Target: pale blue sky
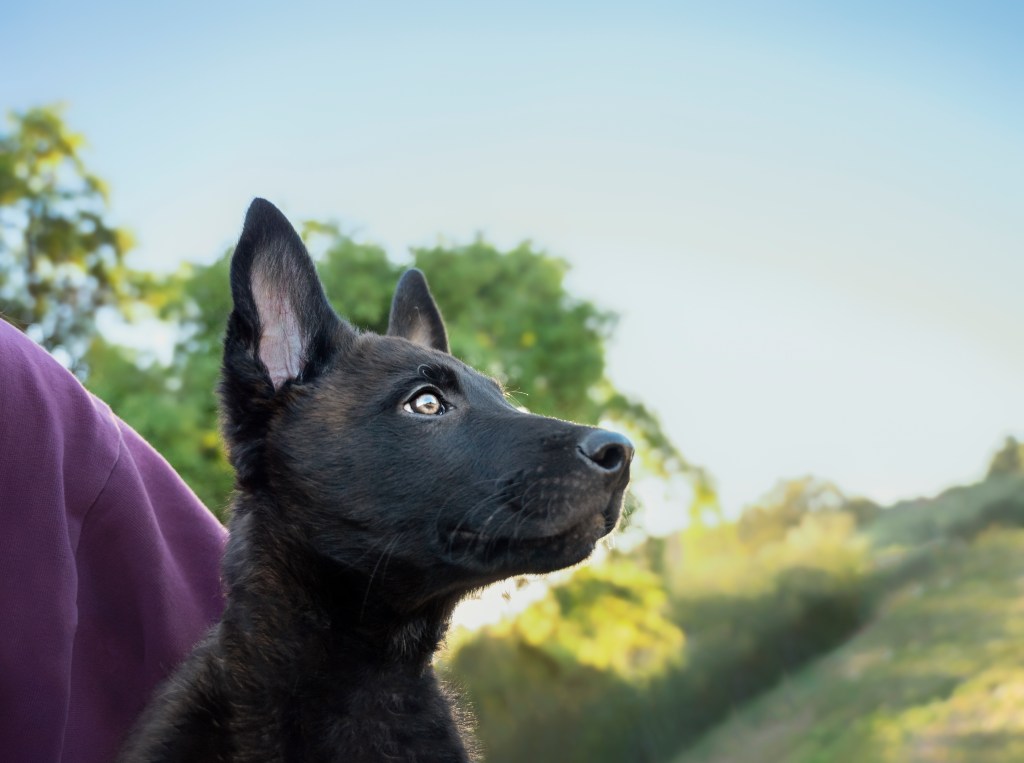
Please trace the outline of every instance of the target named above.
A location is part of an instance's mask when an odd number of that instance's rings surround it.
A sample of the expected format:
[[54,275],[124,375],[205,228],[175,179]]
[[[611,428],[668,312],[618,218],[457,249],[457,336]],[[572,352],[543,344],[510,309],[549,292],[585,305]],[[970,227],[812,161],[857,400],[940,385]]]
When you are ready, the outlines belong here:
[[1024,40],[1024,3],[951,3],[398,3],[360,4],[180,3],[173,5],[40,2],[4,9],[0,21],[4,65],[0,103],[5,110],[64,99],[70,123],[90,138],[89,163],[112,185],[114,217],[137,232],[139,264],[170,267],[182,258],[209,259],[233,241],[249,198],[264,194],[294,217],[334,217],[402,258],[406,245],[485,234],[505,245],[527,237],[572,262],[571,287],[623,315],[609,358],[612,379],[656,408],[682,450],[717,476],[726,506],[733,510],[767,490],[776,478],[812,472],[879,500],[914,495],[978,477],[1003,434],[1024,435]]

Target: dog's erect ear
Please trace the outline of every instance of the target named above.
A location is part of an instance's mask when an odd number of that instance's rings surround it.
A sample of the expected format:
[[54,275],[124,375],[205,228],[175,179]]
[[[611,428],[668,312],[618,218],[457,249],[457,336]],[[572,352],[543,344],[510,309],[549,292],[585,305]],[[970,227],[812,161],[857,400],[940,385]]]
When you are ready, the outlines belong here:
[[262,376],[276,392],[287,380],[307,380],[316,376],[331,359],[344,330],[352,331],[336,315],[327,301],[313,263],[297,233],[279,210],[264,199],[255,199],[249,207],[242,233],[231,262],[231,286],[234,305],[225,342],[225,374],[237,373],[244,377]]
[[389,320],[388,335],[401,337],[421,345],[448,353],[449,349],[447,334],[441,314],[429,290],[425,276],[417,269],[410,269],[404,273],[398,282],[392,303]]

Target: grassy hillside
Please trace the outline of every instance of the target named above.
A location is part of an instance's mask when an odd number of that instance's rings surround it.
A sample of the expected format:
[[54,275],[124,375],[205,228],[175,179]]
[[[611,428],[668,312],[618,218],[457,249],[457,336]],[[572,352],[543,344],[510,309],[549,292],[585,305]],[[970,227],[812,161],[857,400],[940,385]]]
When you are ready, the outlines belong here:
[[1024,479],[1008,477],[950,491],[935,499],[899,505],[885,512],[866,530],[877,566],[875,590],[878,601],[874,616],[851,640],[736,712],[673,763],[785,763],[951,761],[982,763],[1024,760],[1024,530],[1014,525],[1024,524]]

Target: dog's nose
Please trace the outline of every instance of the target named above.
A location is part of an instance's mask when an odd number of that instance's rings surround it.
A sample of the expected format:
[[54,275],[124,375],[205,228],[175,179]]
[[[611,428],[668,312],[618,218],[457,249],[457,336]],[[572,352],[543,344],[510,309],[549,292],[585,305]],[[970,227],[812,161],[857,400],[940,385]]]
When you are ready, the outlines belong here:
[[579,452],[594,466],[602,471],[609,473],[620,473],[628,466],[634,455],[634,448],[629,439],[619,433],[598,429],[594,429],[583,436],[578,446]]

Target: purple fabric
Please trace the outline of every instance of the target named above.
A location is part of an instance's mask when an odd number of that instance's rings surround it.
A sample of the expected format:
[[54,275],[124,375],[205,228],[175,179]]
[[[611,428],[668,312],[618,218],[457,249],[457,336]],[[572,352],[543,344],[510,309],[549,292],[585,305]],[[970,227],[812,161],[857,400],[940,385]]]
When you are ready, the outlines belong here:
[[218,569],[226,531],[156,452],[41,349],[0,319],[0,758],[9,761],[110,761],[121,738],[141,710],[155,685],[178,663],[221,612],[223,602]]

